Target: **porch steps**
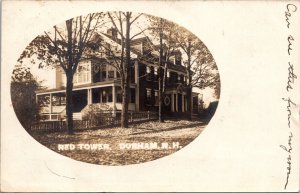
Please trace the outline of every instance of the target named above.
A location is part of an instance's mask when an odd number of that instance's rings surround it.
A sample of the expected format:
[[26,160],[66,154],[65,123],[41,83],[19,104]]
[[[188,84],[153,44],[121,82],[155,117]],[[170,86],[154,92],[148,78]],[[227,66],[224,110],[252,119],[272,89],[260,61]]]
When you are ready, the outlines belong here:
[[73,113],[73,120],[82,120],[82,116],[81,112],[77,113]]

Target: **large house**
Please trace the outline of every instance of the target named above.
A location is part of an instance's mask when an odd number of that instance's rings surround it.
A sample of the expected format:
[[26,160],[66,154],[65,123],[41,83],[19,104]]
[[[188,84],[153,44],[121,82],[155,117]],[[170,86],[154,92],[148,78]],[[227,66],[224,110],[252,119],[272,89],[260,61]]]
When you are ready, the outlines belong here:
[[[94,58],[80,61],[76,72],[73,79],[74,88],[73,89],[73,99],[74,119],[80,119],[84,110],[92,105],[108,108],[115,112],[121,110],[122,106],[122,98],[120,80],[120,76],[114,66],[109,64],[101,63],[101,59]],[[154,56],[158,53],[148,52],[149,42],[146,38],[140,38],[132,41],[131,48],[131,54],[132,64],[130,70],[130,82],[129,105],[129,111],[158,111],[158,63]],[[166,95],[163,102],[165,106],[164,110],[168,114],[172,115],[187,112],[186,73],[186,69],[182,64],[180,52],[178,50],[171,58],[168,64],[166,88]],[[56,68],[56,77],[55,88],[40,90],[36,91],[37,101],[41,108],[40,112],[41,116],[48,120],[58,120],[65,116],[65,109],[66,101],[65,94],[66,76],[61,68]],[[111,28],[105,33],[98,35],[98,38],[113,50],[118,50],[119,42],[115,29]],[[198,93],[193,93],[194,108],[197,109]],[[150,53],[152,60],[146,60]]]

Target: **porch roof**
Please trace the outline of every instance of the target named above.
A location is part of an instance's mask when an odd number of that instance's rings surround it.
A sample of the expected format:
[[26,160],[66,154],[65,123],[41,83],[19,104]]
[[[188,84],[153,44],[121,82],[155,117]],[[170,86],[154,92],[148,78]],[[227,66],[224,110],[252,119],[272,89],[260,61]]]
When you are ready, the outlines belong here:
[[[111,80],[109,81],[93,83],[90,83],[78,85],[74,85],[73,87],[73,91],[80,90],[88,89],[93,88],[109,87],[112,86],[121,86],[120,81],[121,80]],[[34,92],[38,95],[53,93],[59,93],[67,91],[65,87],[59,87],[61,88],[56,88],[48,89],[38,90]],[[135,88],[136,84],[132,83],[130,83],[130,88]]]

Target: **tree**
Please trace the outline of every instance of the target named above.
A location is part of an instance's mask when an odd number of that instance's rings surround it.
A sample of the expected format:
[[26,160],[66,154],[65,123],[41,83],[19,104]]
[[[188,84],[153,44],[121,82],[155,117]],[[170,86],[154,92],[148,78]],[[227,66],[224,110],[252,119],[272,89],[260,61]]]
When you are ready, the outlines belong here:
[[187,104],[189,111],[189,118],[192,119],[192,88],[197,87],[201,89],[208,87],[214,88],[216,97],[219,98],[220,90],[220,78],[218,72],[217,67],[213,58],[211,54],[207,48],[202,41],[198,39],[195,35],[189,32],[182,28],[178,32],[176,36],[176,40],[180,47],[184,52],[186,56],[184,63],[185,67],[186,67],[188,92],[187,97]]
[[175,39],[179,46],[183,51],[186,56],[186,58],[184,62],[183,62],[186,69],[187,77],[187,105],[189,113],[188,119],[192,119],[193,108],[192,103],[193,100],[192,95],[193,79],[192,81],[193,73],[192,68],[195,63],[199,58],[201,55],[201,49],[204,45],[195,35],[191,33],[184,29],[181,26],[177,32],[176,37]]
[[201,89],[205,89],[205,88],[209,87],[214,89],[214,94],[216,98],[219,98],[220,94],[220,79],[217,67],[210,53],[209,53],[207,49],[202,49],[202,52],[200,52],[201,56],[196,60],[196,64],[193,66],[193,70],[194,74],[193,76],[192,83],[193,87],[197,87]]
[[[149,32],[152,37],[151,39],[158,41],[158,46],[155,46],[155,43],[148,38],[147,39],[152,50],[152,52],[158,52],[158,81],[159,87],[158,91],[159,115],[159,122],[164,122],[164,105],[163,100],[164,100],[167,81],[168,63],[171,56],[176,52],[177,46],[174,41],[174,37],[177,25],[162,18],[154,17],[155,16],[146,15],[149,19],[149,28],[148,26]],[[156,56],[146,59],[156,63]]]
[[40,86],[39,84],[30,72],[30,69],[26,67],[16,66],[16,67],[13,72],[11,86],[11,94],[12,104],[17,117],[22,125],[26,130],[30,130],[31,123],[38,119],[37,114],[38,116],[38,107],[36,103],[35,96],[35,92]]
[[118,57],[114,56],[115,60],[114,66],[120,74],[121,79],[122,101],[121,124],[121,128],[128,128],[128,107],[129,101],[130,81],[130,77],[131,57],[131,41],[137,36],[143,33],[143,30],[139,32],[132,36],[131,35],[131,31],[133,23],[137,21],[138,18],[142,16],[142,14],[138,14],[137,16],[133,16],[131,12],[107,12],[108,15],[113,25],[117,32],[120,36],[121,52]]
[[60,66],[66,74],[66,105],[67,125],[68,131],[71,135],[73,132],[73,106],[72,101],[73,81],[73,77],[80,61],[84,57],[89,57],[91,53],[97,49],[97,45],[91,40],[95,32],[103,23],[103,13],[93,13],[86,16],[81,16],[67,20],[66,19],[65,25],[58,26],[54,26],[52,30],[43,32],[45,33],[39,36],[32,41],[22,54],[19,60],[21,63],[24,58],[29,58],[35,55],[40,63],[38,67],[43,68],[49,66],[55,67]]

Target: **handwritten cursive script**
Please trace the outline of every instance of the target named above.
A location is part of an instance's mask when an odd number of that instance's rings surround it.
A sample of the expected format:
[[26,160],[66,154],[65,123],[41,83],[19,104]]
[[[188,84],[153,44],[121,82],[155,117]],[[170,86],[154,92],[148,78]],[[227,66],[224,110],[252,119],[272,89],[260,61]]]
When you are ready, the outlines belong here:
[[290,85],[294,83],[295,79],[297,79],[297,77],[295,73],[294,75],[294,70],[293,63],[292,65],[289,61],[288,64],[289,64],[288,73],[288,80],[287,84],[286,89],[289,93],[290,89],[292,89],[294,88]]
[[[288,61],[288,80],[287,82],[286,89],[288,96],[281,99],[286,102],[287,102],[287,116],[288,128],[290,129],[289,133],[288,144],[287,146],[283,145],[280,145],[280,149],[281,148],[288,153],[287,160],[287,164],[288,166],[286,167],[287,171],[286,180],[285,179],[284,189],[286,189],[289,182],[292,166],[292,139],[293,135],[291,125],[291,120],[292,112],[291,107],[296,105],[292,100],[291,98],[293,89],[293,85],[297,76],[294,72],[294,67],[291,61]],[[286,5],[285,16],[285,20],[287,24],[286,26],[288,29],[288,32],[292,26],[292,20],[293,12],[297,12],[297,6],[293,4],[288,4]],[[294,53],[292,53],[293,47],[293,43],[296,41],[293,35],[289,34],[287,38],[287,50],[288,56],[290,56]],[[288,59],[292,59],[292,56],[291,58]]]
[[290,129],[290,120],[292,113],[291,109],[291,105],[295,105],[293,106],[297,105],[289,98],[285,99],[287,98],[283,98],[281,99],[287,102],[287,106],[288,118],[287,117],[288,121],[288,126]]
[[285,16],[287,24],[287,28],[289,28],[290,24],[290,18],[292,15],[291,11],[292,12],[296,12],[297,11],[297,7],[293,4],[287,4],[286,8],[287,10],[285,12]]
[[291,50],[293,50],[292,47],[294,39],[293,36],[289,35],[287,39],[288,41],[288,54],[290,55],[291,54]]
[[293,135],[291,131],[290,133],[288,143],[288,149],[286,146],[282,145],[279,146],[284,150],[289,153],[287,159],[287,165],[288,163],[287,169],[287,173],[286,180],[284,188],[286,189],[287,186],[289,181],[289,177],[291,172],[291,163],[292,165],[291,161],[292,159],[291,155],[292,151],[291,153],[292,149],[292,139]]

